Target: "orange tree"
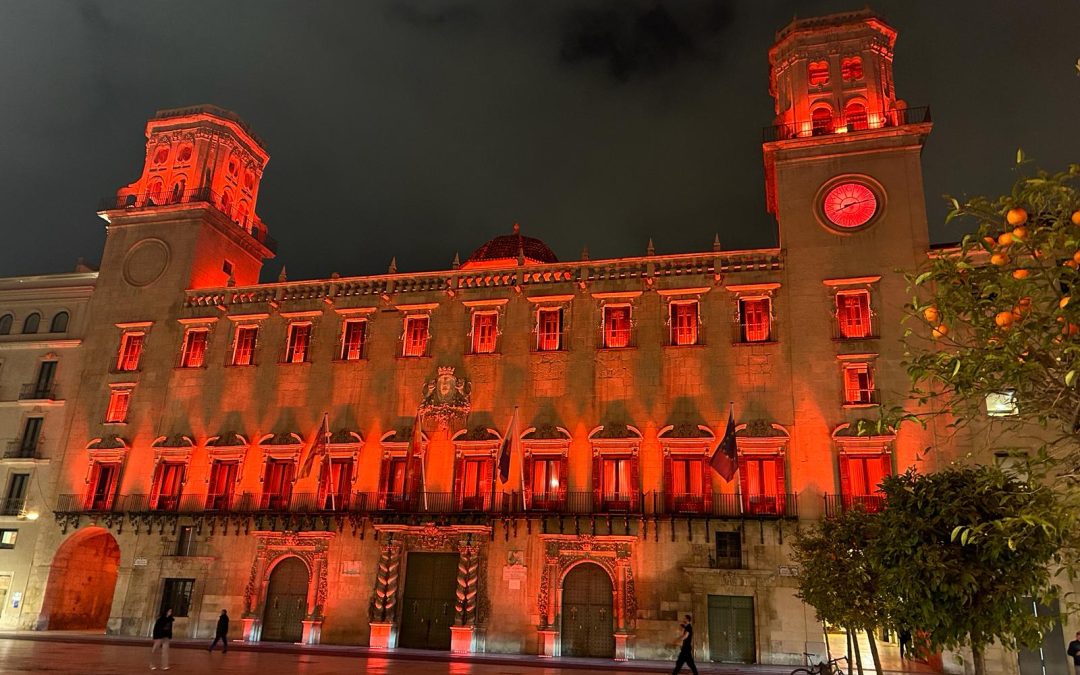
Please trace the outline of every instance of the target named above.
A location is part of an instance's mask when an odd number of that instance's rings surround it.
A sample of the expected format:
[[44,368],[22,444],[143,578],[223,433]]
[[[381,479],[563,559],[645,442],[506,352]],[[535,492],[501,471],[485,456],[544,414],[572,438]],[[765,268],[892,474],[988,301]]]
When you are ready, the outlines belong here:
[[956,247],[935,251],[924,267],[908,276],[914,295],[908,311],[925,326],[905,330],[906,364],[917,397],[923,403],[942,398],[937,410],[947,410],[956,425],[983,418],[987,394],[1015,406],[1012,415],[1001,419],[1008,425],[1038,427],[1046,457],[1057,460],[1058,475],[1076,475],[1080,466],[1080,285],[1080,164],[1054,175],[1043,171],[1026,173],[1022,153],[1017,153],[1019,176],[1010,194],[994,199],[979,197],[962,203],[954,199],[946,222],[959,218],[970,222],[971,230]]

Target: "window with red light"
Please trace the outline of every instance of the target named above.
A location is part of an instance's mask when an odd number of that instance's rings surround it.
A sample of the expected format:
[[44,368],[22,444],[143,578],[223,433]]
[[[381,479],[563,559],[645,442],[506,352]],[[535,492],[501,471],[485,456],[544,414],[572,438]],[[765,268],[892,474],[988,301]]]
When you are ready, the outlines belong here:
[[700,455],[695,457],[671,455],[667,459],[665,480],[667,496],[667,508],[672,512],[703,512],[707,507],[706,486],[711,480],[704,460]]
[[891,455],[887,453],[880,454],[854,455],[844,453],[840,455],[841,495],[846,508],[859,506],[869,511],[876,511],[883,507],[884,501],[880,486],[883,479],[892,473]]
[[118,388],[111,389],[105,420],[106,423],[125,423],[127,420],[128,411],[133,388],[127,387]]
[[165,186],[163,181],[159,178],[158,178],[151,181],[148,187],[147,196],[147,205],[158,205],[163,203]]
[[565,490],[561,474],[562,458],[557,456],[540,456],[532,458],[531,473],[529,484],[533,499],[554,499]]
[[400,495],[404,494],[406,478],[407,459],[403,457],[398,458],[392,458],[388,461],[386,482],[384,491],[396,495]]
[[864,130],[868,128],[868,118],[865,106],[860,102],[851,102],[845,108],[845,121],[849,131]]
[[810,86],[820,86],[828,83],[829,79],[829,63],[826,61],[815,61],[808,64],[808,81]]
[[211,465],[210,478],[208,482],[208,491],[206,509],[211,510],[228,510],[232,503],[232,498],[238,473],[239,461],[228,461],[214,460]]
[[231,365],[244,366],[254,365],[254,355],[257,342],[258,330],[258,326],[237,326],[234,340],[233,353]]
[[190,328],[185,331],[181,354],[180,367],[185,368],[200,368],[204,366],[205,362],[205,355],[208,339],[208,330],[204,328]]
[[456,490],[461,508],[468,510],[480,510],[485,507],[492,492],[494,461],[491,457],[481,458],[464,457],[458,462],[456,481]]
[[95,511],[107,511],[112,509],[117,488],[121,465],[114,462],[100,462],[94,461],[92,468],[89,484],[90,490],[86,498],[86,508]]
[[740,332],[740,342],[765,342],[771,340],[771,300],[767,298],[741,298],[739,302]]
[[116,368],[117,371],[125,372],[129,372],[138,370],[142,350],[145,338],[145,333],[141,332],[124,332],[121,337]]
[[537,351],[557,351],[562,349],[563,308],[539,308],[537,312]]
[[487,354],[495,352],[498,332],[498,314],[494,312],[474,312],[472,318],[471,343],[471,354]]
[[855,81],[863,79],[863,68],[861,58],[856,56],[843,59],[841,63],[841,73],[844,81]]
[[286,363],[302,363],[307,361],[312,325],[306,322],[294,322],[289,325],[285,355],[284,359]]
[[740,454],[739,461],[740,487],[742,494],[742,507],[745,512],[755,514],[783,514],[786,489],[783,455],[774,455],[746,453]]
[[173,511],[178,509],[186,468],[186,463],[166,461],[160,463],[157,468],[157,473],[151,497],[151,508],[157,510]]
[[830,134],[833,130],[833,118],[831,109],[823,106],[814,109],[811,114],[812,131],[814,135]]
[[637,505],[638,489],[638,473],[637,458],[632,454],[601,455],[594,458],[594,499],[604,511],[623,511],[632,509]]
[[192,154],[192,145],[185,145],[180,148],[176,160],[177,163],[184,163],[190,161]]
[[319,507],[324,510],[340,510],[348,508],[353,478],[353,462],[351,458],[332,458],[328,465],[324,463],[321,473],[319,491]]
[[870,301],[869,291],[864,290],[855,291],[841,291],[836,294],[836,309],[837,327],[840,337],[851,339],[871,337],[872,333]]
[[631,320],[631,307],[627,305],[608,305],[603,308],[604,321],[603,326],[603,347],[608,348],[620,348],[630,346],[632,325]]
[[876,391],[874,387],[871,364],[866,362],[842,363],[844,391],[844,403],[850,405],[864,405],[876,403]]
[[343,325],[342,339],[340,359],[348,361],[362,359],[363,355],[365,342],[367,321],[362,319],[351,319],[345,321]]
[[405,320],[403,343],[403,355],[407,357],[417,357],[426,355],[429,336],[429,316],[408,316]]
[[262,503],[262,509],[282,511],[287,509],[290,500],[295,473],[295,461],[282,459],[271,459],[266,462],[264,473]]
[[699,307],[697,301],[672,302],[669,306],[670,318],[671,344],[680,346],[695,345],[699,343]]

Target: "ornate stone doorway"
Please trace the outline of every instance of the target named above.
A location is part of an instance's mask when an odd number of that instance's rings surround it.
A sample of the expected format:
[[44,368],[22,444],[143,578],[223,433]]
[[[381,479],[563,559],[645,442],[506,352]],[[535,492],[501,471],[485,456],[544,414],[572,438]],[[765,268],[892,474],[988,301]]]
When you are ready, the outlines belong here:
[[613,586],[607,572],[597,564],[585,563],[576,566],[568,572],[563,582],[562,601],[561,652],[562,656],[613,658],[615,654],[613,615]]
[[451,646],[451,627],[454,623],[455,614],[459,553],[434,553],[412,552],[407,554],[399,646],[406,648],[449,650]]
[[92,527],[76,532],[60,546],[53,559],[46,588],[39,624],[49,630],[106,630],[118,575],[120,552],[116,539],[104,528]]
[[261,641],[299,643],[303,636],[303,622],[306,617],[307,593],[309,582],[309,575],[305,565],[298,557],[288,557],[276,564],[270,575],[263,617]]

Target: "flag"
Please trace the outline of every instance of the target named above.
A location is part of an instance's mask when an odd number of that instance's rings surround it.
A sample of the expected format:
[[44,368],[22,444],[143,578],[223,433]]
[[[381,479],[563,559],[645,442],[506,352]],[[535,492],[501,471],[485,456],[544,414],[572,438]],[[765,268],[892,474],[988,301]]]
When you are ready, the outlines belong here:
[[731,480],[738,468],[737,455],[737,445],[735,431],[735,422],[732,402],[729,412],[729,417],[724,435],[714,449],[710,461],[710,467],[726,480]]
[[516,444],[518,439],[517,420],[518,410],[515,405],[514,412],[501,445],[498,458],[498,465],[499,479],[500,483],[506,483],[509,478],[512,449]]
[[330,433],[328,427],[328,414],[325,412],[320,424],[318,430],[313,433],[307,447],[305,456],[298,473],[298,478],[306,478],[310,473],[317,458],[322,458],[326,454],[328,438]]
[[412,488],[411,484],[412,474],[412,465],[415,457],[419,456],[422,450],[422,439],[421,418],[418,412],[414,421],[411,439],[407,450],[405,471],[405,475],[403,483],[403,497],[407,497]]

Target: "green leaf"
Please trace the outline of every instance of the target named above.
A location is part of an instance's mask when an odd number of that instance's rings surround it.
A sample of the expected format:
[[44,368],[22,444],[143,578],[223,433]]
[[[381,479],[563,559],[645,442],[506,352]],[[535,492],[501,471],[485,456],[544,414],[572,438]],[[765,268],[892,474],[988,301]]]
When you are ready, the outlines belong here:
[[933,271],[928,271],[920,274],[915,278],[914,285],[918,286],[933,276]]
[[1074,382],[1076,378],[1076,374],[1077,374],[1075,370],[1070,370],[1066,375],[1064,379],[1066,387],[1072,387]]

